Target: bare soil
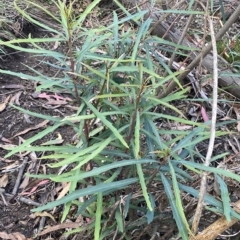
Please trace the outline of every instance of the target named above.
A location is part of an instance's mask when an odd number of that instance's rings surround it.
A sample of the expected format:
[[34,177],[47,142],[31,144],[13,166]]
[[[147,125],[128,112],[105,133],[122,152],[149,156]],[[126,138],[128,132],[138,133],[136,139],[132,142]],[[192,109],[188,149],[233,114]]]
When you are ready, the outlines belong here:
[[[15,155],[7,159],[3,157],[8,153],[4,148],[7,144],[14,144],[18,146],[21,141],[26,140],[41,131],[51,123],[35,128],[37,126],[45,120],[31,116],[20,111],[14,108],[8,103],[5,109],[0,112],[0,179],[6,174],[8,179],[5,183],[0,180],[0,184],[5,193],[7,207],[0,196],[0,232],[12,233],[16,232],[20,232],[26,237],[33,237],[39,224],[38,219],[34,219],[30,211],[34,207],[21,201],[18,198],[25,189],[19,189],[17,194],[11,195],[20,169],[24,158],[19,155]],[[10,102],[12,100],[15,105],[29,111],[46,115],[58,117],[68,116],[76,111],[62,105],[47,105],[47,99],[35,98],[36,83],[23,79],[9,75],[0,74],[0,102],[3,103],[8,97]],[[27,66],[34,68],[39,67],[39,62],[26,53],[14,53],[3,58],[2,64],[6,70],[25,73],[26,74],[33,74],[31,70]],[[39,141],[34,142],[37,145],[57,138],[60,134],[65,143],[73,141],[74,133],[72,129],[65,126],[56,133],[49,134]],[[48,196],[54,186],[51,184],[47,184],[26,197],[41,204],[45,203]],[[40,164],[40,160],[35,161],[35,169],[30,171],[34,173]],[[27,170],[33,161],[30,157],[25,171]],[[14,168],[4,172],[5,168],[15,164]],[[41,164],[45,165],[45,161],[41,161]],[[18,96],[16,102],[13,98]],[[24,130],[29,130],[25,134]],[[41,197],[45,195],[45,200]],[[48,74],[54,74],[49,71]],[[74,102],[70,105],[74,106]]]

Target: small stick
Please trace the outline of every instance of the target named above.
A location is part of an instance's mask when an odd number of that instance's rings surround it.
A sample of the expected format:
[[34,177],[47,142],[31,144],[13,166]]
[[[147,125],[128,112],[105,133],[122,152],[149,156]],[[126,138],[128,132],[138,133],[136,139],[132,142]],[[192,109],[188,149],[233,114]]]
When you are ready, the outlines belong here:
[[[216,134],[216,130],[217,110],[218,82],[218,65],[217,54],[216,39],[214,33],[212,18],[211,20],[209,16],[209,24],[212,42],[213,50],[213,93],[212,114],[212,118],[210,132],[210,137],[208,149],[204,165],[209,167],[214,145],[214,143]],[[206,192],[207,178],[207,172],[203,172],[201,182],[199,194],[199,198],[198,203],[194,217],[192,228],[193,233],[196,234],[198,230],[198,226],[200,221],[201,216],[204,203],[204,197]]]
[[[37,206],[38,207],[43,205],[28,198],[20,197],[19,197],[18,200],[23,203],[30,205]],[[5,192],[5,196],[9,197],[10,198],[14,197],[14,195],[6,193]],[[0,189],[1,191],[1,187]]]
[[46,221],[46,217],[41,217],[41,218],[38,229],[38,233],[40,233],[43,229]]
[[26,156],[23,161],[22,165],[19,171],[18,176],[16,180],[16,182],[14,188],[13,187],[12,194],[14,195],[16,194],[20,185],[21,180],[26,166],[28,162],[28,158]]
[[5,189],[1,188],[0,189],[0,195],[5,205],[8,206],[8,203],[7,203],[5,198],[3,194],[5,193]]

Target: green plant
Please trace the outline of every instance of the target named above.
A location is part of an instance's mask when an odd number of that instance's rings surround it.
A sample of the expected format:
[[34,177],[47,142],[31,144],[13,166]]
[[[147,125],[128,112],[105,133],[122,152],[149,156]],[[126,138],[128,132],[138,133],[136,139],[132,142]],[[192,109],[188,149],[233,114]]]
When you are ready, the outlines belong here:
[[218,41],[217,46],[219,55],[220,55],[226,60],[230,63],[234,64],[240,61],[240,41],[238,37],[234,40],[231,40],[230,42],[226,39],[225,39]]
[[[115,12],[113,22],[109,26],[93,29],[86,29],[83,25],[83,21],[100,0],[93,1],[83,13],[76,19],[71,18],[72,3],[68,6],[59,0],[55,3],[61,13],[59,18],[33,2],[27,2],[41,9],[50,16],[62,26],[62,33],[35,20],[17,6],[19,1],[15,1],[15,6],[24,17],[35,24],[55,34],[59,37],[40,39],[36,38],[18,39],[0,43],[8,47],[38,55],[53,57],[56,62],[50,66],[57,68],[61,67],[64,77],[53,78],[32,69],[36,76],[0,70],[1,73],[10,74],[30,80],[39,82],[38,91],[55,91],[63,89],[74,96],[79,106],[75,116],[67,116],[63,119],[27,111],[17,106],[13,107],[34,116],[53,121],[55,123],[6,154],[6,158],[18,152],[27,151],[46,152],[42,159],[49,159],[49,167],[54,168],[69,166],[68,170],[59,175],[29,175],[35,178],[48,178],[55,182],[70,182],[69,195],[33,210],[34,212],[54,208],[64,203],[64,208],[61,221],[65,220],[72,205],[78,206],[77,215],[81,214],[91,220],[87,227],[82,227],[68,233],[85,231],[96,239],[111,238],[115,235],[130,240],[131,232],[141,227],[152,226],[156,231],[156,224],[168,224],[175,221],[182,239],[187,239],[191,233],[189,225],[189,216],[185,215],[180,189],[198,198],[199,191],[187,185],[192,179],[190,172],[200,174],[202,170],[216,174],[222,192],[223,204],[213,196],[205,196],[205,201],[212,206],[212,211],[217,211],[229,218],[234,217],[240,219],[239,215],[232,209],[227,201],[228,192],[220,176],[226,176],[240,181],[240,176],[219,168],[205,167],[195,160],[204,157],[194,149],[197,144],[209,138],[209,123],[200,123],[187,120],[179,109],[171,104],[172,101],[179,101],[185,99],[188,88],[183,89],[162,99],[156,99],[155,94],[157,89],[164,88],[164,83],[170,79],[177,81],[176,77],[180,72],[172,72],[155,51],[156,45],[177,47],[178,49],[191,50],[162,39],[148,35],[150,20],[143,20],[145,11],[119,19]],[[72,127],[78,136],[78,141],[76,145],[48,146],[33,146],[35,141],[65,125]],[[187,131],[160,129],[156,126],[156,121],[163,122],[167,120],[190,125],[194,130]],[[161,212],[158,208],[158,187],[154,187],[156,183],[162,185],[170,204],[172,212]],[[61,42],[67,44],[67,53],[52,51],[41,47],[41,42]],[[153,111],[159,104],[174,111],[177,115],[173,116]],[[124,30],[123,23],[130,20],[135,21],[138,25],[138,32],[132,29]],[[160,68],[168,71],[169,75],[164,78],[158,73]],[[16,44],[27,42],[31,47],[26,49]],[[171,139],[163,141],[163,134],[171,135]],[[227,133],[218,131],[217,137]],[[224,155],[215,156],[215,161]]]

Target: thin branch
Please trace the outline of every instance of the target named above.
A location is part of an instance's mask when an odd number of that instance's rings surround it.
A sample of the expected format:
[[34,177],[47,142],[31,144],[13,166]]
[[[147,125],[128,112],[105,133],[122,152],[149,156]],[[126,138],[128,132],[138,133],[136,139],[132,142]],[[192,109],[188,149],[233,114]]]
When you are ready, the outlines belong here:
[[[9,198],[10,198],[10,203],[11,201],[11,199],[15,198],[16,197],[16,198],[16,200],[26,204],[28,205],[37,206],[37,207],[42,206],[42,204],[34,201],[29,198],[19,197],[17,197],[16,196],[11,194],[5,193],[4,195]],[[1,191],[1,187],[0,189]]]
[[[214,145],[214,144],[216,133],[215,127],[216,127],[217,111],[217,107],[218,85],[218,58],[216,42],[215,35],[214,36],[213,22],[211,18],[209,16],[209,22],[211,38],[213,53],[213,94],[212,113],[212,117],[210,131],[210,137],[208,149],[204,165],[209,167]],[[207,172],[203,172],[201,181],[201,185],[200,190],[198,203],[192,226],[192,230],[194,234],[196,234],[201,216],[204,202],[204,197],[206,192],[207,176]]]
[[[176,43],[179,45],[181,45],[183,41],[186,36],[188,29],[192,21],[194,15],[192,13],[188,18],[187,22],[184,28],[180,38],[178,39],[180,40]],[[169,67],[171,67],[175,58],[177,51],[180,48],[176,47],[174,50],[174,51],[168,64]],[[194,5],[192,10],[196,10],[196,8],[198,4],[197,0]],[[167,71],[165,71],[164,76],[167,76]]]
[[18,176],[13,189],[12,192],[12,193],[14,196],[17,192],[19,188],[21,180],[23,176],[25,168],[28,162],[28,158],[26,156],[23,161],[22,165],[19,171]]
[[[195,59],[189,65],[184,73],[180,74],[177,78],[178,79],[181,84],[183,80],[188,74],[190,72],[195,68],[206,55],[209,54],[212,49],[212,43],[209,43]],[[216,40],[220,40],[229,29],[232,25],[232,24],[236,22],[240,15],[240,3],[239,6],[237,8],[228,20],[224,25],[219,31],[216,35]],[[167,96],[170,93],[177,87],[177,83],[174,81],[172,81],[167,88],[163,93],[157,95],[157,98],[163,98]]]
[[[149,34],[151,34],[155,28],[165,20],[171,13],[172,12],[168,12],[162,16],[159,20],[155,22],[151,28],[149,30]],[[177,9],[179,6],[185,2],[185,0],[183,0],[177,3],[173,6],[173,9]]]

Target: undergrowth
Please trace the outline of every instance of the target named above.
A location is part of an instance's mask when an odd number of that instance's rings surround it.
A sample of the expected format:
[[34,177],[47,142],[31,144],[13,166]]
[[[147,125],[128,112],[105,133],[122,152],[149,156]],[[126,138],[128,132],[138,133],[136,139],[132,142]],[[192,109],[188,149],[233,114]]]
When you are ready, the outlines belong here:
[[[164,92],[164,84],[170,79],[177,81],[176,77],[182,72],[173,72],[156,53],[157,46],[172,46],[184,51],[191,50],[160,38],[148,35],[150,20],[142,20],[146,11],[140,11],[133,15],[124,10],[128,17],[119,18],[115,12],[112,23],[105,27],[90,29],[84,27],[83,22],[100,0],[94,0],[76,20],[71,17],[72,9],[71,2],[67,7],[61,0],[54,2],[60,11],[60,19],[31,1],[27,3],[44,11],[62,26],[61,32],[34,19],[17,6],[19,1],[15,1],[15,6],[25,19],[52,33],[56,36],[42,39],[36,38],[18,39],[0,42],[1,45],[40,56],[55,58],[55,63],[46,62],[44,63],[60,71],[65,75],[59,78],[45,75],[32,68],[33,75],[0,70],[1,73],[13,75],[38,82],[37,91],[66,92],[74,97],[79,106],[75,115],[58,118],[28,111],[16,106],[11,106],[35,117],[51,120],[54,124],[45,129],[19,146],[10,150],[6,157],[24,151],[46,152],[41,159],[48,159],[50,168],[63,168],[61,175],[28,175],[34,178],[49,179],[54,182],[62,182],[69,183],[68,195],[31,211],[36,212],[52,209],[64,204],[61,222],[65,221],[72,206],[77,206],[76,216],[81,215],[89,220],[85,225],[67,233],[79,232],[95,239],[132,239],[152,231],[152,235],[164,232],[161,226],[169,226],[169,222],[175,224],[182,239],[187,239],[191,235],[190,216],[185,215],[185,207],[182,197],[185,192],[196,198],[200,191],[190,186],[193,174],[199,175],[204,171],[214,174],[220,185],[222,201],[211,195],[205,195],[205,202],[210,206],[209,210],[225,215],[227,219],[240,217],[229,205],[229,196],[223,177],[229,177],[240,181],[240,176],[223,169],[205,166],[196,159],[206,159],[195,148],[197,144],[209,139],[209,123],[189,121],[173,102],[185,101],[189,89],[185,88],[162,99],[157,99],[155,93],[160,87]],[[74,145],[48,146],[34,146],[35,141],[65,125],[72,127],[78,137]],[[171,130],[158,127],[156,123],[166,121],[189,125],[193,130]],[[50,43],[64,43],[68,46],[65,53],[43,48],[41,42]],[[161,105],[177,113],[173,116],[153,110]],[[171,211],[160,209],[162,195],[168,199]],[[123,23],[132,20],[138,27],[137,31],[130,27],[126,30]],[[222,154],[211,159],[213,163],[226,155]],[[167,70],[168,76],[162,77],[159,69]],[[227,133],[218,131],[217,137]],[[164,140],[163,135],[171,136],[168,140]],[[28,44],[27,48],[20,46],[24,42]],[[225,124],[220,122],[218,126]]]
[[223,57],[226,61],[239,70],[240,66],[240,41],[239,37],[234,38],[236,39],[232,39],[230,40],[225,38],[217,42],[217,46],[219,55]]

